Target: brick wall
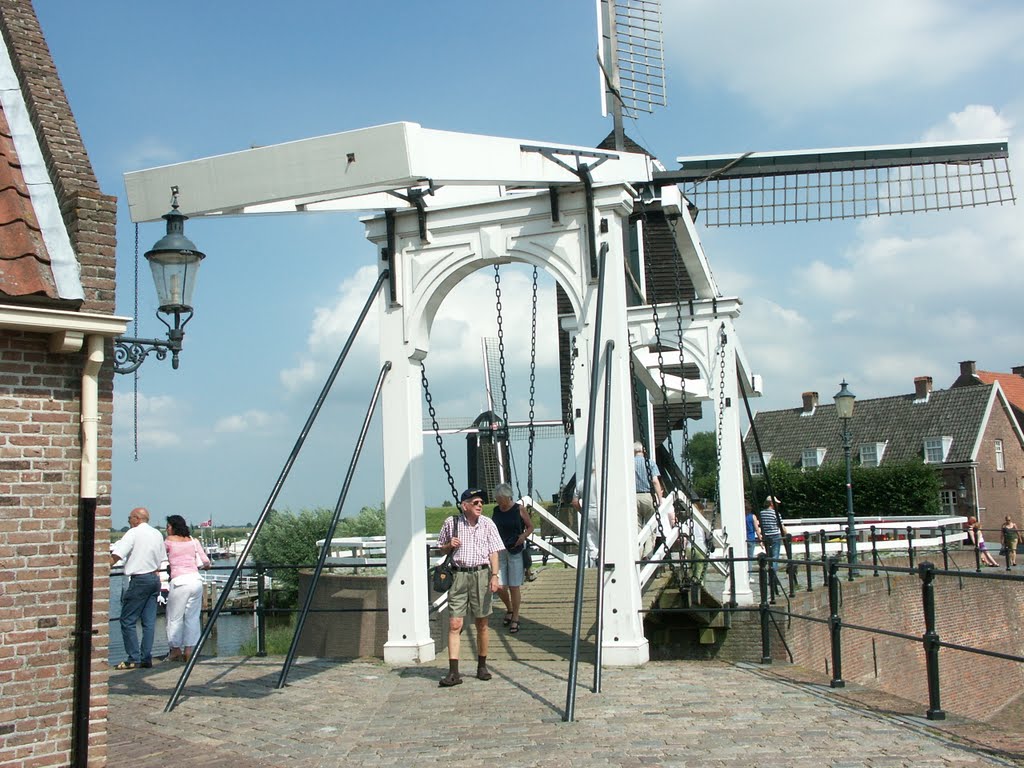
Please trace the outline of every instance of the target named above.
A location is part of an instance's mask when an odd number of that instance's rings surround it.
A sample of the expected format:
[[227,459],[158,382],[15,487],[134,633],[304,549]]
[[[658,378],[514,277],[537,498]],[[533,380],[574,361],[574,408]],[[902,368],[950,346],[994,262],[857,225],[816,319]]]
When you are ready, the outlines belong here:
[[[936,627],[941,640],[1006,653],[1024,655],[1024,630],[1020,627],[1024,612],[1024,597],[1019,584],[966,578],[936,577]],[[928,705],[928,693],[922,644],[845,628],[842,632],[842,675],[845,680],[874,687],[922,703],[922,712]],[[976,719],[986,720],[1024,690],[1024,664],[995,659],[950,649],[940,649],[941,707],[948,712]],[[885,577],[867,577],[852,583],[842,581],[842,621],[921,637],[924,630],[920,577],[914,575],[894,575],[887,586]],[[797,665],[823,672],[830,671],[831,662],[828,626],[795,619],[786,631],[786,641]],[[825,618],[829,615],[827,590],[821,589],[811,593],[798,593],[792,604],[792,612]],[[773,635],[773,658],[789,660],[777,635]]]
[[[982,526],[987,530],[986,539],[998,543],[998,536],[991,530],[1000,528],[1005,515],[1010,515],[1019,527],[1024,527],[1024,490],[1021,486],[1024,478],[1024,450],[1013,428],[1012,415],[997,398],[983,437],[979,451],[977,468],[978,502],[984,510],[981,517]],[[995,440],[1002,440],[1004,461],[1004,471],[996,470]]]
[[[76,619],[80,465],[80,399],[83,353],[52,355],[45,335],[0,330],[0,560],[5,564],[0,574],[0,766],[64,766],[70,762],[74,673],[73,631]],[[85,312],[114,313],[116,200],[100,191],[42,32],[29,0],[0,0],[0,29],[12,59],[81,269]],[[107,563],[111,476],[112,350],[107,344],[107,361],[100,375],[98,446],[98,492],[96,519],[95,628],[92,662],[89,765],[106,765],[106,734],[109,571]]]

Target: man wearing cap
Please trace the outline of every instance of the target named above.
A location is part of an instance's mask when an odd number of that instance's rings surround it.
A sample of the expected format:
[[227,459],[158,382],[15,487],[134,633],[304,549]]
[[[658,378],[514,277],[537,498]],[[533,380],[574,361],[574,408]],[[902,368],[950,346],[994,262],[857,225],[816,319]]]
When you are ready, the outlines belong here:
[[482,516],[485,493],[478,489],[468,489],[462,493],[460,500],[462,514],[458,518],[457,530],[452,526],[455,518],[449,517],[443,525],[438,537],[439,549],[445,553],[452,553],[455,571],[452,585],[449,591],[449,629],[448,638],[449,674],[440,680],[440,687],[451,687],[462,683],[459,667],[460,636],[467,611],[473,616],[477,631],[478,659],[476,678],[488,681],[492,676],[486,665],[488,646],[488,621],[491,611],[492,595],[499,589],[499,554],[505,547],[497,528],[490,518]]
[[786,533],[785,527],[777,510],[777,506],[780,502],[776,497],[770,496],[765,499],[765,508],[759,514],[762,539],[769,560],[768,564],[769,572],[769,582],[773,602],[775,593],[777,577],[776,572],[777,560],[780,554],[782,538]]

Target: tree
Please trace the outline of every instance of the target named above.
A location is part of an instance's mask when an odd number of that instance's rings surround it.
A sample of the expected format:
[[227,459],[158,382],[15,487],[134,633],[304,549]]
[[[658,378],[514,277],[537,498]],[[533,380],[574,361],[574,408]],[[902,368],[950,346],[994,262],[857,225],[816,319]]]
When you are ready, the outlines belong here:
[[[296,514],[289,511],[271,511],[253,546],[252,552],[255,562],[272,570],[275,565],[303,565],[312,567],[320,554],[315,542],[325,539],[333,516],[333,509],[317,508],[312,510],[303,510]],[[383,535],[385,531],[383,503],[378,507],[363,507],[355,516],[339,520],[334,536],[370,536]],[[283,605],[293,605],[297,601],[298,573],[296,569],[279,568],[273,572],[275,588],[282,590],[281,601]]]
[[685,448],[685,454],[692,468],[691,481],[691,490],[697,497],[713,499],[717,497],[718,469],[717,444],[715,433],[709,431],[697,433],[691,436]]

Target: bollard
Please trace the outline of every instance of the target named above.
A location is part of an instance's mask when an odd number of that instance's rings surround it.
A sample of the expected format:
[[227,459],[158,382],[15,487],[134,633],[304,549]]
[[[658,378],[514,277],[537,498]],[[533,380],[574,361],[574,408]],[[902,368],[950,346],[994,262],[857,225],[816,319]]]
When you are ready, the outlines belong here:
[[838,577],[838,561],[837,557],[831,557],[828,562],[829,578],[829,606],[830,614],[828,622],[830,633],[830,638],[832,661],[832,678],[830,682],[830,688],[841,688],[846,687],[842,675],[841,620],[838,614],[839,606],[839,595],[840,581]]
[[806,591],[810,592],[813,590],[812,583],[810,551],[810,535],[805,532],[804,537],[805,570],[806,584]]
[[873,524],[870,528],[871,541],[872,545],[873,577],[874,575],[876,577],[880,575],[878,568],[879,558],[878,560],[877,541],[876,528]]
[[945,712],[941,709],[940,696],[939,665],[938,655],[939,651],[939,638],[935,625],[934,565],[929,562],[922,562],[919,567],[919,575],[922,580],[922,596],[925,625],[925,632],[922,638],[925,653],[929,703],[929,708],[926,713],[927,720],[945,720]]
[[770,641],[768,595],[769,591],[767,561],[767,556],[763,552],[758,554],[758,571],[760,595],[760,604],[759,609],[761,630],[762,664],[772,664]]
[[265,570],[264,566],[260,565],[256,567],[257,585],[257,597],[254,616],[256,621],[257,657],[264,657],[267,655],[266,644],[266,618],[265,607],[266,603],[264,578],[265,574]]
[[944,525],[941,529],[943,564],[944,570],[949,570],[949,557],[947,537],[947,532]]
[[737,594],[734,548],[729,545],[727,552],[728,552],[729,572],[730,596],[729,606],[732,608],[738,607]]
[[911,526],[907,526],[908,557],[909,565],[910,569],[915,567],[915,561],[914,536],[914,530]]

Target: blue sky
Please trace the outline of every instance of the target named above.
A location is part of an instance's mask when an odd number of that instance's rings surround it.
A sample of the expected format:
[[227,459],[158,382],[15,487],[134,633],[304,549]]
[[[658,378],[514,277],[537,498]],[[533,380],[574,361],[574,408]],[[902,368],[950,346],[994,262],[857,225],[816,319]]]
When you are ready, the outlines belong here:
[[[593,0],[411,3],[251,2],[98,3],[34,2],[103,191],[119,197],[119,313],[131,316],[134,231],[124,203],[123,172],[403,119],[442,129],[593,146],[611,129],[599,113]],[[665,19],[669,107],[627,125],[627,132],[672,168],[677,155],[913,142],[925,139],[1010,137],[1012,158],[1024,112],[1024,11],[1018,2],[935,0],[845,3],[670,0]],[[188,222],[187,233],[206,254],[179,371],[152,359],[142,367],[139,384],[139,460],[132,455],[132,377],[116,381],[113,506],[116,525],[134,505],[227,524],[255,520],[375,275],[375,253],[355,215],[323,215]],[[844,376],[860,398],[912,391],[914,375],[932,375],[938,388],[952,383],[960,360],[973,359],[987,371],[1023,364],[1024,224],[1015,206],[850,222],[700,231],[722,293],[745,301],[738,327],[751,365],[766,381],[760,409],[796,406],[804,389],[830,399]],[[377,369],[375,338],[361,338],[281,497],[280,507],[334,506]],[[440,415],[474,416],[483,404],[478,338],[494,333],[491,275],[477,273],[447,299],[427,365]],[[558,415],[550,284],[541,281],[538,413]],[[345,511],[381,501],[382,437],[374,428]],[[528,338],[521,322],[510,333],[510,415],[525,417]],[[548,494],[558,485],[561,444],[550,440],[540,448],[536,486]],[[159,335],[152,284],[144,265],[140,277],[140,336]],[[529,312],[529,273],[512,267],[505,274],[505,303]],[[429,440],[427,502],[439,503],[449,494]],[[448,441],[459,486],[464,465],[462,440]],[[140,227],[141,252],[161,235],[159,224]],[[467,316],[457,291],[476,293],[476,314]]]

